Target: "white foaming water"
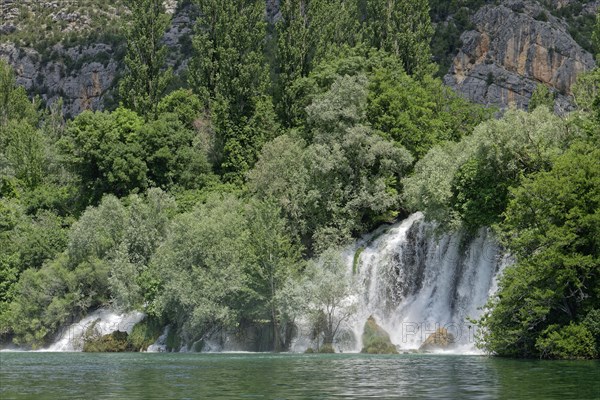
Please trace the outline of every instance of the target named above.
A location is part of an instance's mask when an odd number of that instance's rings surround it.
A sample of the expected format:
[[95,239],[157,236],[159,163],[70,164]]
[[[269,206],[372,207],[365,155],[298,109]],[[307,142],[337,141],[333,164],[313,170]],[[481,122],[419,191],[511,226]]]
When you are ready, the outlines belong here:
[[[488,229],[480,229],[474,238],[467,240],[459,234],[435,236],[433,224],[424,222],[422,213],[415,213],[405,220],[360,241],[346,255],[350,269],[355,275],[361,290],[359,311],[348,324],[356,339],[357,347],[349,350],[360,351],[363,326],[369,316],[373,316],[379,325],[389,333],[392,342],[404,351],[418,349],[428,336],[440,328],[445,328],[454,335],[456,342],[453,352],[464,354],[477,353],[474,342],[475,328],[467,319],[481,316],[481,308],[496,289],[495,277],[500,269],[511,260],[504,256]],[[354,262],[354,253],[362,249],[359,259]]]
[[119,313],[112,310],[104,309],[99,309],[89,314],[84,318],[78,322],[74,323],[63,329],[54,343],[47,348],[42,350],[52,352],[69,351],[73,352],[78,351],[82,351],[83,348],[84,336],[88,328],[93,327],[94,333],[100,335],[104,335],[109,334],[115,331],[123,331],[130,334],[135,324],[140,322],[144,319],[145,314],[137,311],[126,313]]
[[154,352],[165,352],[167,349],[167,338],[169,334],[170,330],[170,326],[168,324],[164,329],[162,333],[156,341],[156,342],[149,346],[148,347],[146,351],[151,353]]

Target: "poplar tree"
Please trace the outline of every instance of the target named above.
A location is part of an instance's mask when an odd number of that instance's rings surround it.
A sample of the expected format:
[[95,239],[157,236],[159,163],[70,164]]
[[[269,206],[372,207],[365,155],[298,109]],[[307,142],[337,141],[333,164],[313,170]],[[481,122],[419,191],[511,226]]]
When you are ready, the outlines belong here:
[[165,69],[167,47],[162,43],[162,39],[171,19],[166,13],[162,0],[127,0],[132,19],[127,31],[127,53],[125,57],[126,72],[120,84],[120,92],[124,105],[140,115],[144,116],[146,120],[156,117],[158,104],[172,77],[171,69]]
[[221,156],[220,163],[222,172],[229,181],[239,179],[254,164],[257,151],[276,129],[271,98],[267,93],[269,85],[269,72],[265,55],[265,44],[267,33],[267,24],[265,19],[266,3],[262,0],[223,1],[219,0],[196,0],[200,15],[196,22],[196,32],[192,40],[194,52],[189,68],[189,83],[210,112],[211,120],[217,136],[217,149]]
[[297,94],[292,84],[299,78],[308,76],[313,66],[322,60],[334,49],[346,44],[354,45],[356,41],[356,30],[358,22],[358,10],[354,1],[338,0],[282,0],[280,6],[281,18],[276,24],[276,71],[277,75],[276,94],[279,115],[284,125],[292,126],[296,117],[294,109],[298,107],[297,100]]
[[363,26],[363,39],[370,45],[379,49],[383,49],[399,57],[406,72],[410,75],[419,77],[433,72],[434,66],[431,60],[430,42],[434,32],[429,15],[429,5],[427,0],[360,0],[360,7]]

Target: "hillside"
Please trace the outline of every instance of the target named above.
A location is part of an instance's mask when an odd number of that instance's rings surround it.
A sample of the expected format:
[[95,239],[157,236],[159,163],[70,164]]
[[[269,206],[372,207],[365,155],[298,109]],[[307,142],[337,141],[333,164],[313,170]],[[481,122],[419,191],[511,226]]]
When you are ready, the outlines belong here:
[[[498,1],[470,0],[459,3],[430,0],[431,15],[436,31],[431,45],[433,54],[444,82],[472,101],[482,104],[504,107],[512,104],[525,109],[538,82],[543,84],[556,94],[555,111],[560,112],[571,110],[570,89],[578,72],[593,69],[591,31],[600,1],[555,0],[551,1]],[[107,2],[96,0],[32,1],[1,0],[0,5],[3,18],[0,24],[0,56],[16,69],[18,83],[26,88],[30,94],[38,94],[49,104],[63,97],[66,115],[75,115],[86,109],[113,109],[118,103],[115,88],[120,76],[125,49],[123,20],[130,15],[123,1]],[[164,40],[170,50],[169,61],[179,79],[172,83],[175,88],[185,82],[186,68],[191,52],[191,33],[197,13],[190,1],[165,1],[168,12],[174,15]],[[280,19],[279,0],[267,0],[267,16],[270,23]]]

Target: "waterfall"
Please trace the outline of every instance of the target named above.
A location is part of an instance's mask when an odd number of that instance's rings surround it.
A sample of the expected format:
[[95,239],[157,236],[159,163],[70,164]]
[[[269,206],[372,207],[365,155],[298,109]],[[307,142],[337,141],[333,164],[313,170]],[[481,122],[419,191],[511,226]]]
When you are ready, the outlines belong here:
[[43,351],[82,351],[85,334],[88,328],[92,328],[96,334],[101,335],[109,334],[115,331],[123,331],[130,334],[135,324],[140,322],[144,319],[145,314],[140,312],[120,313],[107,309],[99,309],[89,314],[84,318],[77,322],[70,325],[62,330],[59,334],[55,342]]
[[357,340],[355,351],[360,351],[362,327],[370,315],[389,333],[392,342],[402,350],[418,349],[425,339],[439,328],[445,328],[454,335],[456,342],[455,352],[476,352],[474,344],[475,327],[467,319],[481,316],[481,308],[496,289],[495,278],[498,271],[511,260],[504,255],[488,229],[482,227],[473,238],[467,239],[461,233],[436,235],[435,225],[424,221],[422,213],[416,213],[400,223],[381,229],[360,241],[345,254],[349,269],[359,282],[359,311],[348,324]]
[[155,352],[165,352],[167,349],[167,339],[171,328],[168,324],[163,330],[162,334],[159,337],[156,341],[156,342],[149,346],[148,347],[146,351],[150,353]]

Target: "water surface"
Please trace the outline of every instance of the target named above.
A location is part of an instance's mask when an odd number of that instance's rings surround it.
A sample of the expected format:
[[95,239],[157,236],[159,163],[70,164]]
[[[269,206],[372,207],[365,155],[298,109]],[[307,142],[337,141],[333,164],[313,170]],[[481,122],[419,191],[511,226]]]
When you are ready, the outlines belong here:
[[75,398],[114,399],[364,399],[372,398],[447,399],[600,399],[600,361],[531,361],[499,359],[480,356],[438,355],[413,355],[381,356],[354,354],[314,355],[282,354],[215,354],[123,353],[117,354],[6,352],[0,354],[0,399],[27,398],[67,399]]

